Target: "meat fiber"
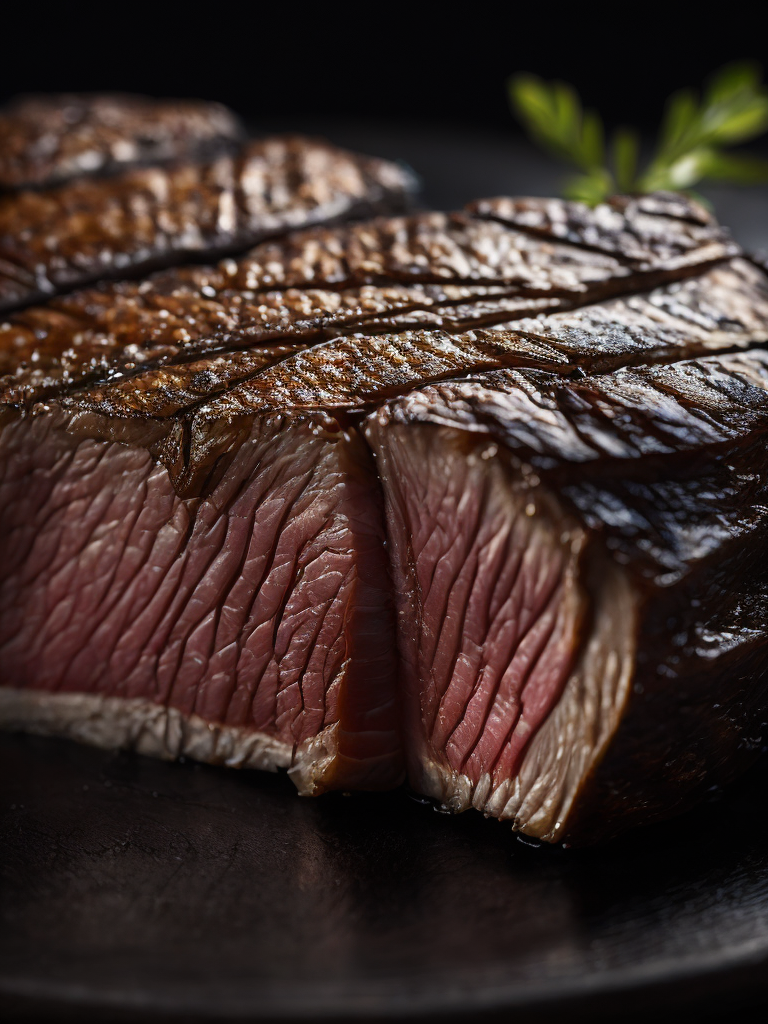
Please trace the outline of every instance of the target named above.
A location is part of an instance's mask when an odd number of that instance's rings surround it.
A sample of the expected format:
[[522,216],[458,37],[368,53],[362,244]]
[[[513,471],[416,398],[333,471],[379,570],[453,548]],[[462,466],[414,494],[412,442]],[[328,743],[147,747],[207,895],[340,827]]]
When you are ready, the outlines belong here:
[[553,201],[493,200],[456,215],[418,215],[302,232],[217,266],[168,270],[139,282],[106,283],[12,315],[0,331],[3,364],[0,448],[0,718],[5,724],[159,754],[258,767],[288,767],[301,792],[395,786],[402,778],[455,811],[474,806],[548,842],[589,840],[673,812],[739,770],[755,752],[766,705],[765,545],[768,282],[698,205],[662,195],[588,209]]
[[0,112],[0,188],[46,187],[74,177],[109,173],[134,165],[209,156],[238,142],[243,132],[236,118],[221,104],[199,101],[155,101],[144,96],[116,95],[45,95],[19,97]]
[[367,428],[385,489],[398,607],[411,784],[457,811],[471,806],[514,822],[516,828],[549,841],[610,834],[631,821],[651,820],[732,777],[758,750],[768,691],[768,635],[766,628],[768,358],[762,350],[655,367],[637,367],[572,383],[539,371],[498,371],[418,391],[373,413]]
[[[3,548],[4,582],[0,608],[3,677],[36,707],[35,695],[51,693],[64,702],[64,732],[155,753],[185,753],[208,761],[262,768],[290,767],[303,793],[338,787],[380,788],[396,784],[402,778],[402,761],[394,708],[394,635],[385,561],[383,520],[370,455],[357,435],[348,436],[328,417],[243,418],[228,433],[232,456],[218,483],[210,479],[205,498],[190,503],[177,496],[167,472],[142,444],[96,439],[88,425],[46,415],[8,423],[3,432]],[[143,444],[151,442],[152,427],[144,431]]]

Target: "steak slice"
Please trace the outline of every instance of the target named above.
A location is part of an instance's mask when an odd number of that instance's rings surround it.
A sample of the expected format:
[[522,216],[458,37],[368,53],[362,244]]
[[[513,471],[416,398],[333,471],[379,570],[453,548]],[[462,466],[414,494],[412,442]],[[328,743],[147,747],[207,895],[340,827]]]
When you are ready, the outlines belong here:
[[410,173],[391,163],[346,152],[321,141],[291,135],[251,142],[234,155],[227,154],[201,162],[178,162],[169,165],[129,169],[106,179],[80,178],[46,190],[27,190],[0,196],[0,310],[12,309],[102,278],[125,277],[155,267],[242,250],[266,238],[314,224],[403,209],[415,184]]
[[768,580],[766,574],[768,462],[768,356],[760,350],[656,367],[629,368],[575,383],[538,371],[498,371],[417,391],[374,412],[366,426],[386,495],[402,660],[405,739],[411,785],[455,811],[473,806],[547,842],[592,840],[684,808],[709,787],[732,778],[758,751],[768,692]]
[[[630,270],[613,256],[594,255],[571,244],[542,241],[515,230],[462,215],[424,214],[332,229],[317,228],[259,246],[241,260],[223,260],[218,266],[175,268],[140,282],[126,281],[90,289],[12,315],[0,327],[0,371],[7,401],[29,402],[97,381],[204,354],[291,340],[312,345],[346,334],[390,335],[419,330],[419,345],[435,348],[444,334],[494,326],[487,348],[507,345],[510,339],[498,336],[499,324],[512,331],[528,365],[568,364],[558,340],[568,327],[565,348],[609,365],[632,350],[636,359],[664,349],[667,358],[687,352],[691,344],[724,346],[764,337],[768,318],[768,292],[763,272],[736,255],[739,250],[712,225],[698,265],[689,252],[685,266],[648,259],[644,270]],[[455,369],[500,363],[479,363],[469,335],[447,346],[467,350]],[[574,318],[543,320],[541,314],[580,307],[593,303],[592,325],[580,310]],[[605,301],[617,293],[641,293],[614,304]],[[646,293],[660,282],[666,282],[659,292]],[[411,379],[423,370],[414,362]],[[406,373],[409,360],[400,359],[400,368]],[[714,251],[720,260],[710,266]]]
[[500,198],[479,200],[468,205],[467,209],[477,216],[515,227],[547,240],[567,241],[588,251],[615,256],[628,266],[636,269],[654,267],[661,262],[684,265],[689,258],[699,263],[701,249],[714,241],[713,232],[716,222],[712,214],[697,202],[681,194],[660,192],[642,196],[616,196],[592,208],[578,202],[541,198]]
[[110,746],[130,746],[159,756],[189,755],[214,763],[263,768],[290,767],[302,793],[332,788],[388,788],[402,778],[401,753],[394,704],[394,644],[379,491],[365,444],[328,417],[246,417],[219,429],[232,451],[225,475],[211,482],[205,497],[185,501],[174,490],[167,470],[151,458],[152,424],[136,420],[131,441],[93,440],[93,423],[68,421],[60,410],[28,419],[14,418],[4,426],[0,480],[0,644],[4,687],[0,692],[0,718]]
[[0,112],[0,188],[47,187],[71,178],[112,173],[127,166],[209,156],[238,142],[243,133],[235,116],[220,104],[202,101],[154,100],[146,97],[122,94],[66,95],[37,95],[17,97]]
[[[0,719],[7,725],[243,766],[289,766],[302,792],[393,786],[407,768],[413,784],[455,810],[474,805],[546,840],[576,840],[669,812],[746,761],[764,694],[763,532],[766,360],[753,346],[768,339],[766,277],[707,221],[705,236],[688,246],[693,217],[677,221],[667,210],[640,267],[616,255],[469,215],[427,215],[303,233],[216,266],[162,272],[140,283],[107,284],[12,316],[0,332],[5,372],[0,429]],[[638,753],[650,744],[654,751],[643,776]],[[723,695],[723,715],[710,715],[715,691]],[[680,690],[662,684],[678,671]]]

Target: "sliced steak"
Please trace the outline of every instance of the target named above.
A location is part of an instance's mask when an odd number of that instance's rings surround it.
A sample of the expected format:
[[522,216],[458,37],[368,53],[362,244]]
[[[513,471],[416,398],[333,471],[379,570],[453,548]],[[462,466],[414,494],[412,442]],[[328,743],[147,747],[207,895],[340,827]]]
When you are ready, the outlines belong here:
[[640,367],[574,382],[536,371],[498,371],[424,389],[372,413],[367,429],[387,498],[390,547],[397,593],[409,775],[414,787],[458,811],[473,806],[547,841],[594,839],[681,809],[714,784],[730,780],[758,751],[768,695],[768,580],[765,566],[768,540],[768,356],[759,351],[650,368]]
[[290,766],[301,792],[395,786],[407,767],[412,784],[456,811],[473,805],[549,841],[590,838],[673,811],[750,759],[765,696],[766,356],[752,347],[768,340],[768,286],[760,268],[744,260],[715,224],[662,197],[619,209],[624,228],[605,231],[606,213],[563,208],[563,219],[591,237],[561,241],[477,215],[421,215],[308,232],[260,246],[245,258],[92,289],[13,315],[0,330],[4,369],[0,429],[0,721],[158,753],[263,767]]
[[129,166],[209,156],[240,141],[242,129],[234,115],[220,104],[202,101],[158,100],[132,95],[65,95],[22,95],[0,110],[0,188],[47,187],[71,178],[111,173]]
[[[572,244],[541,241],[515,230],[462,215],[426,214],[330,229],[317,227],[278,242],[266,242],[238,261],[227,259],[215,267],[190,267],[161,272],[144,281],[102,285],[10,316],[0,327],[0,373],[8,401],[33,401],[98,380],[208,353],[283,342],[314,344],[348,334],[392,335],[417,330],[415,348],[455,350],[455,371],[479,365],[504,365],[494,353],[491,362],[478,361],[477,344],[492,352],[517,346],[523,365],[569,365],[569,358],[613,365],[627,359],[688,353],[691,345],[723,347],[767,336],[768,290],[763,272],[735,255],[735,247],[712,228],[700,265],[651,265],[640,271],[629,270],[614,257],[584,252]],[[420,362],[398,359],[406,379],[433,379]],[[569,317],[542,318],[542,314],[600,302]],[[641,294],[614,303],[605,301],[617,292]],[[477,327],[494,327],[492,336],[466,334]],[[464,333],[467,337],[443,344],[444,334]],[[709,267],[714,245],[721,261]],[[435,371],[443,375],[452,367],[450,360]],[[647,294],[660,280],[668,283]]]
[[410,173],[391,163],[352,154],[323,142],[296,136],[271,138],[247,144],[237,155],[223,155],[211,160],[132,169],[104,179],[78,179],[41,191],[28,190],[0,196],[0,309],[12,309],[95,280],[135,275],[138,271],[244,249],[261,240],[313,224],[403,209],[414,186]]
[[4,689],[0,690],[0,718],[113,746],[134,745],[143,752],[175,757],[183,753],[216,763],[264,768],[291,767],[302,793],[330,788],[380,788],[396,785],[403,775],[394,703],[394,647],[379,491],[365,444],[327,417],[241,418],[221,445],[233,449],[225,475],[211,483],[205,499],[186,502],[176,494],[166,469],[151,458],[152,426],[136,421],[131,444],[93,440],[87,422],[65,422],[61,412],[11,420],[4,428],[0,500],[0,643]]

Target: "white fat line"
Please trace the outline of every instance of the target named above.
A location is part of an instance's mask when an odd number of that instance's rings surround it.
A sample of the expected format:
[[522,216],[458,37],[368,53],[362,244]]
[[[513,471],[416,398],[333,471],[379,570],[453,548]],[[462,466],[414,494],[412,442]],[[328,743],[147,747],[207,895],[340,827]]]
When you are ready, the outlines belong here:
[[71,739],[105,749],[130,749],[142,754],[170,760],[183,756],[209,764],[274,771],[290,766],[293,758],[293,746],[266,734],[246,728],[209,722],[196,715],[185,715],[176,709],[138,699],[127,699],[90,694],[51,693],[0,687],[0,728]]

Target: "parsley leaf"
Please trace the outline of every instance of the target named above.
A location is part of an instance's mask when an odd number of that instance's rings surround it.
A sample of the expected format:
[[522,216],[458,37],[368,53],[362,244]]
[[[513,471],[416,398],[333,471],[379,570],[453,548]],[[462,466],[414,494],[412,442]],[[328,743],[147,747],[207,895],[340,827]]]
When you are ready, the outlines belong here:
[[531,136],[557,158],[575,165],[582,173],[566,182],[565,195],[594,205],[616,192],[645,193],[660,190],[685,190],[704,179],[744,184],[768,182],[768,161],[743,153],[724,153],[726,147],[752,139],[768,130],[768,89],[762,84],[760,67],[748,61],[726,65],[712,77],[701,99],[694,90],[682,90],[669,98],[653,157],[643,169],[638,168],[640,145],[638,132],[621,127],[612,135],[608,164],[602,119],[595,111],[585,110],[574,88],[562,82],[545,82],[531,74],[518,74],[509,81],[511,105]]

